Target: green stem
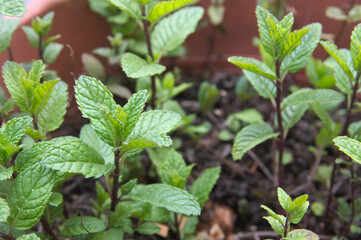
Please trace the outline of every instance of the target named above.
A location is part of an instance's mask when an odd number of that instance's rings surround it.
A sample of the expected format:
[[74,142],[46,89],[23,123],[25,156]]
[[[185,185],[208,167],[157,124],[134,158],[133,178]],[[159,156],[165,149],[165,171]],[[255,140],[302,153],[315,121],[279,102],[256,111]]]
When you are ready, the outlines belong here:
[[120,162],[123,162],[124,155],[121,156],[121,154],[119,150],[117,150],[115,154],[114,164],[115,168],[113,178],[113,183],[111,197],[111,206],[110,210],[114,212],[117,204],[119,200],[118,197],[119,182],[120,168],[121,167]]
[[182,240],[181,236],[180,223],[182,222],[178,221],[178,217],[177,213],[174,213],[175,224],[176,234],[177,240]]
[[282,120],[282,111],[281,107],[282,95],[282,83],[280,77],[280,64],[279,60],[275,61],[277,81],[276,84],[277,91],[276,100],[276,110],[278,129],[279,134],[277,143],[278,151],[279,154],[278,157],[278,187],[283,187],[283,161],[284,141],[284,132]]

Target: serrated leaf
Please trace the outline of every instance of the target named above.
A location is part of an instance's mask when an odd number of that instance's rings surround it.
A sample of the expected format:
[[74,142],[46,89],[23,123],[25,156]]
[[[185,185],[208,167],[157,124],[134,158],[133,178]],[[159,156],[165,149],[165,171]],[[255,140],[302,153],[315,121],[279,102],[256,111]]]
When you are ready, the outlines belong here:
[[320,40],[322,29],[322,25],[318,23],[314,23],[301,28],[304,29],[309,29],[309,31],[302,37],[302,41],[293,51],[285,56],[282,62],[281,66],[281,70],[285,72],[289,72],[293,73],[297,72],[306,66],[310,59],[312,55]]
[[294,49],[300,45],[304,36],[304,35],[311,29],[306,28],[299,30],[297,32],[297,30],[287,35],[285,43],[283,47],[283,51],[281,57],[282,58],[287,55],[293,52]]
[[25,112],[29,112],[31,106],[32,90],[32,84],[27,81],[27,75],[26,71],[14,62],[7,61],[3,66],[2,70],[3,76],[6,86],[10,93],[12,98],[15,100],[16,104],[21,110]]
[[86,177],[92,177],[97,178],[103,175],[107,174],[114,169],[114,166],[110,164],[105,164],[104,160],[100,154],[90,146],[79,139],[74,137],[63,137],[58,139],[55,143],[49,146],[41,161],[42,165],[52,169],[62,171],[60,172],[74,173],[78,173],[82,174]]
[[131,53],[127,53],[122,56],[121,61],[121,65],[124,72],[125,72],[128,77],[133,78],[138,78],[160,74],[166,70],[165,66],[158,64],[154,64],[156,63],[149,64],[148,62],[136,55]]
[[148,21],[152,22],[152,23],[157,21],[161,18],[174,11],[187,5],[196,1],[197,0],[170,0],[172,1],[161,2],[155,5],[150,12],[147,17],[146,17]]
[[105,240],[103,239],[110,240],[123,240],[124,232],[121,230],[117,228],[110,228],[109,230],[100,232],[95,234],[94,233],[93,240]]
[[44,210],[51,195],[51,191],[53,187],[55,179],[55,175],[52,170],[42,166],[39,162],[21,171],[15,179],[11,187],[7,197],[7,201],[11,210],[10,223],[14,225],[17,229],[24,230],[30,229],[33,226],[38,222],[43,214]]
[[282,101],[282,107],[297,105],[316,103],[329,102],[334,102],[341,103],[344,99],[344,98],[343,94],[331,89],[309,89],[305,88],[307,89],[302,89],[293,93],[289,95]]
[[114,152],[113,152],[111,147],[103,141],[101,140],[92,127],[88,124],[83,126],[80,132],[80,139],[86,143],[90,146],[95,150],[103,157],[105,164],[113,164],[114,160]]
[[282,122],[283,126],[285,129],[289,129],[299,122],[299,121],[302,117],[307,109],[308,109],[308,105],[307,104],[303,104],[301,105],[294,105],[286,107],[283,109],[281,114],[282,118]]
[[42,159],[43,156],[48,148],[52,143],[51,142],[47,142],[43,141],[45,142],[40,142],[36,143],[30,148],[22,150],[17,156],[15,160],[15,165],[19,170],[25,169],[31,166]]
[[318,240],[320,239],[318,235],[313,232],[309,230],[303,229],[295,229],[297,230],[290,231],[287,235],[287,239],[291,240],[296,239],[300,237],[302,237],[307,240]]
[[267,99],[271,99],[276,97],[276,86],[268,79],[264,77],[259,75],[252,72],[246,71],[245,70],[243,71],[248,80],[259,95]]
[[228,57],[228,62],[240,67],[245,70],[249,71],[262,76],[269,79],[273,80],[277,80],[277,76],[273,73],[273,71],[267,67],[264,63],[252,58],[236,57]]
[[357,71],[360,71],[361,69],[361,23],[354,28],[354,29],[351,35],[350,51],[352,56],[354,69]]
[[146,90],[141,90],[135,94],[134,93],[128,101],[126,105],[124,105],[123,109],[126,114],[127,118],[124,128],[124,132],[125,136],[128,136],[131,132],[136,124],[141,114],[142,113],[146,103],[149,96]]
[[63,201],[63,195],[61,193],[57,192],[53,192],[50,198],[48,204],[49,202],[49,205],[56,207],[58,207]]
[[13,175],[14,170],[13,166],[10,167],[4,170],[0,171],[0,181],[6,180],[12,178],[12,173]]
[[85,217],[75,217],[68,219],[64,222],[64,229],[60,231],[60,235],[64,236],[65,237],[75,236],[84,234],[93,233],[99,232],[105,230],[106,227],[103,221],[97,218],[88,216],[83,216]]
[[7,49],[9,47],[12,36],[20,21],[20,19],[16,19],[0,18],[0,53]]
[[170,111],[160,110],[155,110],[142,113],[132,131],[122,145],[122,151],[139,148],[150,147],[168,147],[173,143],[169,136],[166,135],[166,133],[172,130],[177,123],[181,120],[181,116],[178,114]]
[[89,76],[102,80],[103,79],[105,79],[106,75],[105,69],[102,63],[97,58],[92,55],[87,53],[83,53],[81,56],[81,59],[86,71],[87,72]]
[[18,117],[8,121],[2,126],[0,130],[1,132],[6,138],[9,143],[17,145],[20,141],[24,135],[27,129],[32,121],[32,118],[28,117]]
[[161,182],[182,189],[184,188],[186,181],[194,165],[186,166],[185,162],[181,154],[172,148],[160,148],[155,150],[149,149],[147,151],[153,165],[155,165],[158,174],[161,180]]
[[278,186],[277,191],[278,200],[283,209],[287,212],[289,212],[292,204],[293,203],[291,197],[281,188],[279,187]]
[[340,136],[332,140],[333,141],[337,147],[338,146],[340,151],[344,152],[345,154],[349,156],[355,161],[360,164],[361,164],[361,142],[358,141],[345,136]]
[[298,224],[301,221],[305,214],[308,208],[309,204],[309,203],[307,200],[309,195],[305,194],[304,195],[297,197],[293,202],[290,209],[290,222],[294,224]]
[[310,106],[312,109],[320,119],[325,125],[329,131],[333,131],[333,130],[335,127],[335,123],[326,110],[320,103],[316,102],[317,103],[311,103]]
[[267,124],[265,123],[260,123],[258,124],[252,124],[245,127],[238,133],[234,141],[232,151],[232,156],[234,160],[238,160],[241,159],[246,152],[259,144],[271,138],[277,137],[279,133],[274,133],[273,129]]
[[189,216],[194,215],[199,215],[201,210],[199,205],[193,196],[187,192],[181,189],[165,184],[153,184],[149,185],[137,185],[131,192],[128,196],[131,199],[142,202],[147,203],[157,207],[162,207],[174,212],[185,215]]
[[121,124],[118,120],[114,115],[118,106],[115,102],[111,93],[102,83],[94,78],[89,77],[85,76],[81,76],[76,82],[75,89],[75,95],[79,108],[83,115],[85,117],[90,119],[91,125],[101,139],[105,142],[111,146],[116,147],[121,141],[123,137],[121,132],[118,132]]
[[0,198],[0,222],[6,222],[7,220],[7,218],[10,214],[10,209],[7,202],[4,200],[6,199]]
[[[334,72],[335,82],[340,91],[348,95],[351,95],[353,90],[352,89],[352,79],[349,79],[348,75],[347,74],[334,58],[330,57],[328,61],[328,63],[333,70]],[[347,65],[353,73],[354,75],[356,74],[353,68],[353,63],[352,56],[350,51],[346,49],[341,49],[339,50],[338,50],[340,55],[344,57],[343,58],[346,62]]]
[[51,81],[46,81],[40,85],[36,87],[33,91],[34,91],[30,112],[36,115],[37,115],[37,113],[45,107],[53,91],[55,86],[58,82],[60,80],[49,80]]
[[274,47],[273,40],[270,33],[271,33],[271,28],[269,25],[269,21],[271,21],[275,23],[278,22],[276,18],[266,9],[258,5],[256,9],[256,13],[258,28],[260,39],[265,51],[273,57],[275,57],[275,52]]
[[53,43],[49,43],[45,48],[43,52],[43,59],[46,64],[50,64],[54,62],[58,57],[64,46],[63,44],[52,42]]
[[196,199],[200,206],[202,208],[207,200],[209,199],[209,195],[217,181],[219,177],[221,171],[220,167],[212,167],[214,168],[209,168],[204,171],[201,176],[200,176],[194,181],[189,190],[189,194],[190,193],[196,197]]
[[37,60],[32,63],[31,69],[29,72],[28,77],[28,81],[31,81],[35,83],[35,87],[36,86],[41,83],[40,82],[41,78],[45,71],[45,66],[42,61],[43,60]]
[[31,234],[22,235],[21,237],[15,239],[18,240],[41,240],[35,233],[31,233]]
[[142,223],[138,225],[136,231],[142,234],[152,235],[155,234],[159,233],[161,229],[159,226],[154,223],[150,222],[142,222]]
[[345,58],[342,53],[338,50],[336,45],[330,42],[326,41],[320,41],[321,44],[324,48],[329,54],[339,65],[347,75],[351,82],[355,80],[355,77],[352,71],[348,65]]
[[68,104],[68,87],[66,83],[62,81],[56,82],[56,84],[48,100],[43,108],[39,111],[38,115],[37,124],[40,132],[45,136],[48,131],[53,131],[59,128],[63,121],[66,113],[66,109]]
[[[282,224],[277,220],[271,216],[266,216],[268,217],[264,217],[262,218],[266,219],[271,226],[274,231],[278,234],[283,236],[284,234],[284,225]],[[284,222],[285,224],[285,220],[284,216],[280,215],[279,216],[280,218],[284,218]]]
[[30,44],[33,48],[38,48],[39,44],[39,35],[35,32],[33,28],[28,26],[22,26],[22,30],[23,30]]
[[114,5],[121,10],[125,12],[132,18],[139,20],[142,18],[142,15],[140,7],[137,3],[131,0],[107,0],[109,1]]
[[194,32],[197,26],[198,22],[203,16],[204,10],[202,7],[188,7],[180,10],[169,16],[162,19],[154,28],[151,34],[151,42],[153,47],[155,51],[163,55],[175,49],[181,45],[190,34]]
[[19,17],[25,14],[26,10],[26,7],[23,1],[21,0],[0,0],[0,14],[2,14],[8,16],[14,16]]

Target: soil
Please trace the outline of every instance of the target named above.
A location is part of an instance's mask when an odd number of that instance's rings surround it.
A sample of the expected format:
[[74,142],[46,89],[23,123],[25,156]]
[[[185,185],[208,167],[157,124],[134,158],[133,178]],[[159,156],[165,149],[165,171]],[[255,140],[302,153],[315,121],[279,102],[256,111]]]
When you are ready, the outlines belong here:
[[[255,108],[263,114],[268,122],[272,117],[272,106],[268,101],[256,95],[249,101],[243,102],[236,96],[234,91],[239,75],[219,71],[209,80],[219,88],[221,97],[212,111],[204,116],[200,114],[197,98],[198,88],[201,82],[202,77],[186,76],[181,81],[191,82],[195,85],[176,98],[187,113],[187,114],[196,113],[195,125],[207,121],[211,122],[213,127],[210,132],[196,142],[189,136],[178,131],[171,136],[182,139],[182,145],[180,150],[188,164],[196,163],[189,179],[189,184],[207,168],[215,166],[221,166],[221,175],[212,192],[208,201],[203,210],[197,232],[200,239],[254,239],[277,238],[266,221],[262,217],[268,215],[261,207],[262,203],[279,212],[280,208],[277,204],[276,190],[273,179],[273,154],[275,150],[274,143],[270,140],[261,144],[244,156],[241,161],[233,161],[231,155],[232,141],[222,142],[219,138],[219,132],[226,128],[226,119],[228,115],[251,107]],[[299,123],[289,131],[286,141],[286,150],[292,154],[293,160],[291,164],[285,166],[285,189],[293,198],[306,193],[306,180],[309,175],[316,157],[308,150],[308,146],[315,145],[314,140],[319,128],[316,123],[318,119],[310,113],[306,113]],[[66,182],[62,188],[68,214],[81,211],[85,214],[91,214],[91,204],[89,199],[95,199],[94,180],[84,178],[80,176],[75,176]],[[333,235],[339,234],[345,223],[340,221],[336,214],[337,200],[333,199],[331,224],[324,229],[322,217],[316,216],[309,209],[307,217],[296,227],[311,230],[321,235],[321,239],[331,239]],[[141,156],[142,167],[133,178],[138,177],[143,183],[153,183],[159,181],[155,176],[149,159],[144,152]],[[309,199],[311,203],[317,200],[324,204],[326,200],[327,186],[320,182],[314,180],[311,185]],[[336,181],[335,196],[349,200],[349,182],[339,173]],[[77,135],[82,124],[65,124],[60,134]],[[326,155],[321,159],[321,164],[331,165],[334,149],[329,148]],[[159,236],[146,236],[134,235],[134,239],[165,239]],[[360,235],[352,235],[349,239],[360,239]],[[293,84],[293,80],[290,76],[286,84]],[[357,189],[356,197],[361,196],[360,189]],[[168,239],[173,239],[172,235],[168,235]],[[355,221],[356,226],[361,222]],[[359,168],[357,173],[361,174]]]

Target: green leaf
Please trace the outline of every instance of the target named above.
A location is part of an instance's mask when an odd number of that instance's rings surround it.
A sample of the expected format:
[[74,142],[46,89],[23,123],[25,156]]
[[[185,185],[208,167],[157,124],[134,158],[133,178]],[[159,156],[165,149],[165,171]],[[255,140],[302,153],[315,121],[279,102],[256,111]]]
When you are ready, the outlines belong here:
[[90,146],[95,150],[103,157],[105,164],[113,164],[114,162],[114,153],[111,147],[103,141],[101,140],[92,127],[88,124],[83,126],[80,132],[80,139],[86,143]]
[[348,23],[359,22],[361,21],[361,5],[357,4],[353,5],[353,6],[348,13],[348,20],[347,18]]
[[60,235],[67,237],[74,236],[91,233],[96,233],[105,230],[106,227],[103,221],[97,218],[88,216],[83,216],[85,217],[75,217],[68,219],[64,222],[64,229],[60,231]]
[[93,237],[93,240],[123,240],[124,234],[125,233],[121,230],[117,228],[110,228],[109,230],[96,233]]
[[57,43],[51,42],[53,43],[49,43],[45,48],[43,52],[43,59],[46,64],[50,64],[54,62],[58,57],[58,56],[62,50],[64,46],[62,45],[64,44]]
[[243,72],[253,87],[257,92],[259,95],[267,99],[272,99],[276,97],[276,86],[269,79],[255,73],[247,71],[244,70]]
[[6,180],[12,178],[12,175],[14,171],[14,167],[12,166],[4,170],[0,171],[0,181]]
[[358,24],[354,29],[351,36],[350,51],[352,56],[354,69],[357,71],[360,71],[361,69],[361,24]]
[[305,194],[301,196],[300,196],[294,200],[291,206],[290,211],[290,222],[294,224],[298,224],[302,219],[307,211],[307,210],[309,206],[309,202],[307,200],[309,195]]
[[15,165],[19,170],[25,169],[31,166],[42,159],[46,151],[52,144],[51,142],[40,142],[36,143],[30,148],[22,150],[17,156],[15,160]]
[[287,212],[289,212],[292,204],[293,203],[291,198],[282,188],[278,187],[277,190],[278,200],[283,209]]
[[283,219],[285,220],[282,222],[282,223],[271,216],[264,217],[262,217],[268,221],[274,231],[278,234],[283,236],[284,234],[284,227],[285,221],[286,220],[284,216],[280,215],[278,216]]
[[146,18],[147,18],[148,21],[152,22],[152,23],[157,21],[161,18],[174,11],[196,1],[197,0],[172,0],[170,1],[160,2],[154,6]]
[[[327,63],[333,69],[333,73],[335,78],[335,82],[340,91],[348,95],[351,95],[353,90],[352,89],[352,79],[349,78],[347,74],[334,58],[330,57]],[[339,52],[339,53],[343,58],[346,61],[347,67],[348,65],[355,76],[356,73],[353,68],[353,63],[352,56],[350,51],[346,49],[341,49],[337,51]]]
[[131,133],[139,118],[141,114],[142,113],[146,103],[149,96],[146,90],[141,90],[135,94],[134,93],[128,101],[126,105],[124,105],[123,109],[126,114],[127,118],[124,128],[124,132],[125,136],[127,136]]
[[102,80],[105,79],[106,75],[105,69],[103,65],[100,60],[99,60],[95,57],[92,55],[87,53],[83,53],[81,56],[81,59],[86,71],[87,72],[89,76]]
[[49,202],[49,205],[56,207],[58,207],[63,201],[63,195],[61,193],[57,192],[53,192],[50,198],[48,204]]
[[326,8],[326,10],[325,15],[329,18],[340,21],[344,21],[347,20],[348,17],[341,8],[334,6],[330,6]]
[[63,121],[66,113],[66,108],[68,104],[68,87],[66,83],[62,81],[56,82],[56,84],[48,100],[43,108],[39,111],[38,115],[37,124],[40,132],[45,136],[48,131],[53,131],[59,128]]
[[142,234],[152,235],[155,234],[159,233],[161,229],[160,228],[159,226],[154,223],[150,222],[143,222],[137,226],[136,231]]
[[43,214],[44,210],[51,195],[51,191],[54,185],[55,175],[52,170],[45,167],[38,162],[20,172],[11,186],[9,193],[7,197],[7,201],[11,210],[11,215],[9,221],[12,224],[18,229],[23,230],[28,230],[38,222]]
[[160,148],[155,150],[149,149],[147,151],[149,156],[151,160],[153,165],[155,165],[158,174],[161,180],[161,182],[182,189],[184,188],[186,181],[194,165],[187,166],[181,154],[172,148]]
[[121,124],[115,116],[117,108],[119,108],[115,102],[111,93],[102,83],[94,78],[89,77],[85,76],[81,76],[76,82],[75,89],[75,95],[79,108],[83,115],[85,117],[90,119],[91,125],[98,135],[103,141],[111,146],[115,147],[120,143],[123,138],[121,131]]
[[200,108],[203,114],[211,110],[217,102],[219,100],[220,94],[219,96],[219,91],[216,85],[208,83],[207,81],[204,81],[200,86],[198,93],[198,100],[200,104]]
[[204,10],[202,7],[188,7],[178,11],[171,15],[162,19],[154,28],[151,34],[151,42],[155,52],[159,52],[162,56],[163,55],[175,49],[181,45],[190,34],[194,32],[197,26],[198,22],[203,16]]
[[316,103],[329,102],[334,102],[341,103],[344,99],[344,98],[343,94],[331,89],[309,89],[305,88],[297,91],[289,95],[282,101],[282,107],[297,105]]
[[31,109],[30,110],[33,114],[37,115],[37,113],[45,107],[53,91],[55,86],[59,80],[49,80],[51,81],[46,81],[40,85],[36,87],[33,91],[34,91],[34,95],[32,101]]
[[130,53],[127,53],[122,56],[121,61],[121,65],[123,70],[129,78],[138,78],[160,74],[166,70],[165,66],[158,64],[154,64],[156,63],[149,64],[148,62],[134,54]]
[[133,149],[141,149],[147,147],[168,147],[173,143],[169,136],[166,135],[166,133],[172,130],[177,123],[181,120],[181,116],[178,114],[170,111],[160,110],[155,110],[142,113],[132,131],[122,145],[122,151]]
[[31,233],[31,234],[22,235],[21,237],[15,239],[18,240],[41,240],[35,233]]
[[276,23],[278,22],[276,18],[266,9],[260,6],[257,6],[256,11],[257,21],[259,34],[262,45],[267,53],[271,55],[274,59],[275,55],[275,52],[274,47],[273,40],[271,36],[271,28],[269,24],[270,21]]
[[278,79],[271,69],[268,68],[264,63],[252,58],[236,57],[229,57],[227,62],[230,62],[237,66],[241,67],[243,69],[254,73],[262,76],[269,79],[274,80]]
[[142,202],[150,204],[157,207],[162,207],[179,214],[188,215],[186,216],[196,215],[200,215],[200,207],[194,197],[187,192],[181,189],[165,184],[152,184],[150,185],[137,185],[131,192],[128,196],[131,199]]
[[303,28],[303,29],[296,31],[293,32],[287,35],[286,40],[286,41],[283,47],[283,51],[281,57],[282,58],[287,55],[293,52],[293,50],[300,45],[304,36],[310,29],[306,28]]
[[308,105],[307,104],[303,104],[301,105],[296,105],[288,106],[283,109],[281,114],[282,118],[282,122],[283,126],[285,129],[289,129],[299,122],[299,121],[302,117],[307,109],[308,109]]
[[19,17],[25,14],[26,10],[26,7],[23,1],[21,0],[0,0],[0,14],[8,16],[14,16]]
[[282,62],[281,66],[281,70],[289,72],[294,73],[299,71],[306,66],[310,59],[312,55],[320,40],[322,29],[322,25],[318,23],[314,23],[304,27],[300,31],[304,29],[309,29],[309,31],[303,36],[300,44],[290,53],[285,56]]
[[207,9],[207,14],[212,25],[217,26],[221,25],[224,18],[225,10],[225,6],[221,4],[211,4]]
[[28,77],[28,81],[31,81],[35,83],[35,86],[38,86],[40,83],[41,78],[43,75],[45,71],[45,66],[42,61],[43,60],[37,60],[32,63],[31,69],[29,72]]
[[263,122],[263,116],[260,112],[253,108],[249,108],[242,111],[235,113],[230,114],[227,118],[227,122],[228,122],[228,118],[233,118],[246,123],[259,123]]
[[326,41],[320,41],[321,44],[324,48],[329,54],[330,56],[334,58],[334,59],[339,65],[347,75],[350,80],[353,81],[355,80],[355,77],[346,60],[344,56],[341,51],[338,50],[336,45],[330,42]]
[[209,199],[209,195],[217,181],[219,177],[221,171],[220,167],[212,167],[214,168],[209,168],[204,171],[201,176],[200,176],[194,181],[189,190],[189,194],[190,193],[196,197],[196,199],[200,206],[202,208],[207,200]]
[[7,218],[10,214],[10,209],[7,202],[2,198],[0,198],[0,222],[6,222]]
[[31,106],[32,90],[32,84],[27,81],[27,75],[26,71],[14,62],[7,61],[3,66],[2,70],[3,76],[6,86],[10,93],[16,104],[21,110],[25,112],[29,112]]
[[233,147],[232,150],[232,156],[234,160],[238,160],[241,159],[246,152],[259,144],[271,138],[277,137],[279,133],[274,133],[273,130],[268,124],[264,123],[261,123],[257,124],[252,124],[245,127],[238,133],[234,141]]
[[28,26],[22,26],[22,29],[26,35],[27,38],[30,44],[33,48],[38,48],[39,46],[39,35],[35,32],[33,28]]
[[358,141],[345,136],[339,136],[333,140],[333,141],[337,147],[338,146],[340,151],[344,152],[345,154],[349,156],[355,161],[360,164],[361,164],[361,142]]
[[0,130],[1,132],[6,138],[9,143],[17,145],[20,141],[24,135],[27,129],[32,121],[32,118],[28,117],[18,117],[8,121],[2,126]]
[[141,20],[142,16],[141,10],[139,4],[131,0],[107,0],[109,1],[116,6],[116,7],[125,12],[132,18],[136,19],[137,20]]
[[300,240],[303,239],[299,237],[303,237],[306,240],[318,240],[320,239],[318,235],[313,232],[309,230],[303,229],[295,229],[297,230],[290,231],[287,235],[287,239],[291,240],[300,238]]
[[16,19],[0,18],[0,53],[7,49],[9,47],[12,36],[20,21],[20,19]]
[[49,146],[41,161],[42,165],[52,169],[62,171],[60,172],[74,173],[78,173],[82,174],[86,177],[93,177],[97,178],[103,175],[107,174],[114,169],[114,166],[110,164],[105,164],[104,160],[100,154],[90,146],[79,139],[74,137],[63,137],[61,138],[57,138],[57,141],[53,144]]

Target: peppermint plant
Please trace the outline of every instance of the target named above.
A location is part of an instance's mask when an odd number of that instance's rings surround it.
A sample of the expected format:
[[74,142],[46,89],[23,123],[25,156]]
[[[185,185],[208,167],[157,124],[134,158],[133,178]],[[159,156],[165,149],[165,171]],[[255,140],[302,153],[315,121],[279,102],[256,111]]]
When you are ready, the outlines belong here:
[[308,196],[307,194],[300,196],[293,200],[291,198],[283,189],[279,187],[277,191],[278,200],[282,208],[285,212],[285,215],[278,214],[271,209],[266,206],[262,205],[261,207],[267,211],[271,215],[264,217],[268,222],[276,233],[280,235],[282,240],[318,240],[319,236],[313,232],[309,230],[305,229],[299,229],[291,230],[291,224],[297,224],[301,221],[305,214],[307,210],[309,205]]
[[128,77],[137,79],[143,77],[151,77],[151,105],[153,109],[155,108],[156,94],[156,81],[155,76],[162,73],[166,70],[165,66],[158,63],[164,55],[170,54],[174,51],[179,48],[189,35],[194,32],[200,19],[203,15],[204,11],[203,7],[184,7],[196,1],[194,0],[181,0],[163,1],[159,2],[154,0],[108,0],[121,10],[128,14],[128,16],[136,21],[143,31],[147,48],[147,55],[143,58],[129,52],[123,55],[121,59],[121,64],[122,68]]
[[277,177],[275,184],[279,186],[283,186],[283,159],[285,139],[290,128],[294,126],[302,117],[308,108],[313,104],[317,104],[325,102],[335,102],[336,104],[342,102],[343,98],[342,94],[330,89],[300,89],[286,96],[287,90],[282,87],[288,73],[296,73],[306,66],[310,58],[320,39],[322,27],[319,23],[314,23],[297,30],[292,31],[292,27],[294,19],[292,13],[285,16],[282,20],[278,21],[269,11],[262,7],[258,6],[256,12],[260,38],[260,48],[264,62],[255,59],[242,57],[230,57],[228,61],[243,69],[244,74],[260,96],[270,100],[273,106],[275,119],[271,119],[273,127],[265,122],[247,125],[237,135],[234,141],[232,153],[234,160],[241,159],[246,152],[261,143],[272,138],[277,138],[276,142],[277,146],[277,159],[275,159],[275,174]]

